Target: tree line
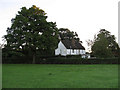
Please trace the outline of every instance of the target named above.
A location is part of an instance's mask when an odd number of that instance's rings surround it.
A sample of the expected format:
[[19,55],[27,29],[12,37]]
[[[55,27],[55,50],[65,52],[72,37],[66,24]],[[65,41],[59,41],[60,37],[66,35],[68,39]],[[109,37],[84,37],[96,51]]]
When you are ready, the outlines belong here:
[[[26,7],[22,7],[20,12],[19,10],[18,13],[15,18],[14,17],[11,21],[12,24],[11,27],[7,28],[7,35],[4,35],[4,38],[6,41],[7,42],[2,49],[3,53],[3,58],[20,57],[26,56],[27,57],[32,57],[32,63],[35,63],[35,59],[37,55],[42,56],[48,55],[50,56],[54,55],[54,52],[57,47],[58,43],[60,40],[61,39],[70,39],[68,40],[74,39],[82,43],[79,38],[77,33],[69,30],[70,29],[64,28],[62,28],[58,29],[56,23],[57,22],[49,22],[47,21],[47,17],[45,11],[33,5],[33,6],[27,9]],[[88,40],[87,42],[90,47],[91,45],[92,54],[96,56],[97,57],[111,57],[118,56],[120,50],[118,45],[115,40],[115,36],[110,34],[110,32],[104,29],[102,29],[94,40]]]

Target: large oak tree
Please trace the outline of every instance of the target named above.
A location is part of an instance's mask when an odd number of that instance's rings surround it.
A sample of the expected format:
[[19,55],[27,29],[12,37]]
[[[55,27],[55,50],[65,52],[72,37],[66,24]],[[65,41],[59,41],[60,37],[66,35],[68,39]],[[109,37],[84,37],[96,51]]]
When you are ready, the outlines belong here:
[[58,30],[56,26],[56,23],[50,22],[49,22],[45,19],[47,19],[46,13],[43,10],[39,8],[34,5],[33,6],[27,9],[26,7],[22,7],[20,12],[19,10],[18,13],[15,18],[10,21],[12,21],[12,25],[7,30],[7,35],[4,36],[5,40],[6,38],[7,44],[6,43],[5,48],[11,52],[14,51],[16,53],[21,51],[23,55],[32,55],[33,61],[31,62],[35,63],[35,58],[37,50],[38,51],[42,52],[39,54],[53,54],[58,42],[58,38],[57,33]]

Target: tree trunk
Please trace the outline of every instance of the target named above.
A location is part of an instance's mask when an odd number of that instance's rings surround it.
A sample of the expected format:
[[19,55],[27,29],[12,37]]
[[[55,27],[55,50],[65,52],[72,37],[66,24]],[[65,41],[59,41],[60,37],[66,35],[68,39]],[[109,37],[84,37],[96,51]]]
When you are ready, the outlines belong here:
[[35,54],[33,54],[33,62],[31,63],[35,64]]

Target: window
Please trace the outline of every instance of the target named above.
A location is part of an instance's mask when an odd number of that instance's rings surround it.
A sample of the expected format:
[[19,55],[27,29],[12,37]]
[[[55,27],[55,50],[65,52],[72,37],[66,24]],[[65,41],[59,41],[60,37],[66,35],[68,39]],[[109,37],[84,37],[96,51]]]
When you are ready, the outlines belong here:
[[79,54],[82,54],[80,52],[80,48],[79,50]]
[[72,53],[74,53],[74,49],[72,49]]
[[62,50],[60,48],[60,56],[62,54]]

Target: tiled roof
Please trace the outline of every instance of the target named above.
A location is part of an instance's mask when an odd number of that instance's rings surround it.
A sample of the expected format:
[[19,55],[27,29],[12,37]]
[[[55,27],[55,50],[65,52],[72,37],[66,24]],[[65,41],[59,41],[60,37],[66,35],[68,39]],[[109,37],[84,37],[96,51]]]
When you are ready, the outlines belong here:
[[63,44],[64,44],[67,49],[81,49],[85,50],[85,49],[81,44],[81,43],[73,39],[74,40],[70,40],[66,39],[67,40],[61,40]]

